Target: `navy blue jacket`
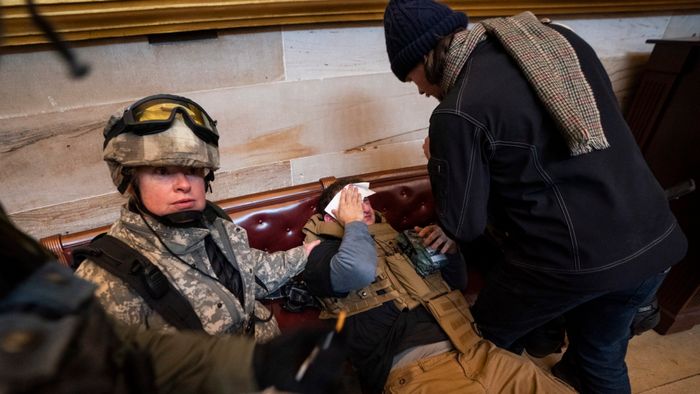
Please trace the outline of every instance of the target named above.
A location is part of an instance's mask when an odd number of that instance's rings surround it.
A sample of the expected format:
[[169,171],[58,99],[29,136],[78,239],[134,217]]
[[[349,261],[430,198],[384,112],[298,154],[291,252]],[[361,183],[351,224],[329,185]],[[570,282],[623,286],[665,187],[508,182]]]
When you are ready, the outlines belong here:
[[552,26],[570,41],[580,60],[582,69],[593,91],[610,148],[577,156],[571,156],[563,137],[518,67],[498,42],[490,38],[478,45],[466,63],[458,80],[433,113],[430,123],[430,151],[429,170],[438,216],[443,228],[456,239],[465,242],[483,234],[487,221],[506,235],[503,246],[508,267],[545,286],[567,289],[573,287],[587,291],[620,289],[634,284],[674,264],[685,255],[687,242],[670,210],[663,191],[645,162],[621,113],[608,76],[591,47],[567,28]]

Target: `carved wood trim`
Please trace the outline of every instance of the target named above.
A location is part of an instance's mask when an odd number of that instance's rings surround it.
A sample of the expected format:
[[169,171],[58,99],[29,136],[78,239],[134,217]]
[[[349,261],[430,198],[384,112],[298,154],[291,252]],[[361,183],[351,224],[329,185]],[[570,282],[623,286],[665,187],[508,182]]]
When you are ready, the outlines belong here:
[[[35,0],[41,13],[51,21],[63,38],[69,41],[77,41],[203,30],[334,22],[381,21],[387,0],[220,0],[197,1],[193,0],[138,0],[124,1],[102,0]],[[543,16],[558,14],[579,14],[662,11],[700,9],[700,0],[628,0],[584,2],[567,0],[551,1],[537,1],[515,0],[491,1],[462,0],[445,2],[456,9],[467,12],[471,17],[478,17],[510,15],[527,10]],[[12,47],[48,43],[47,39],[33,23],[25,5],[25,0],[4,0],[0,6],[4,35],[2,47]]]

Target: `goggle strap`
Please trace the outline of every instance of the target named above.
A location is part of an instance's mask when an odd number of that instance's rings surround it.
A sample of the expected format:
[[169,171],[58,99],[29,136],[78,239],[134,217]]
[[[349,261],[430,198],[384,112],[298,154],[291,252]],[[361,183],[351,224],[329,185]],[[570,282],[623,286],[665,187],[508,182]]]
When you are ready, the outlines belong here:
[[105,131],[104,136],[103,150],[105,149],[109,141],[113,138],[123,133],[126,126],[124,120],[124,116],[121,116],[114,124],[110,129]]
[[[196,123],[185,109],[181,107],[177,107],[173,109],[169,118],[165,120],[154,122],[162,122],[164,126],[169,125],[165,129],[157,131],[145,132],[133,131],[139,135],[144,135],[153,134],[167,130],[172,123],[176,113],[180,113],[183,117],[183,119],[192,132],[203,141],[214,146],[218,147],[218,142],[219,136],[206,128]],[[126,117],[126,113],[121,117],[115,123],[104,135],[105,139],[103,145],[103,149],[105,149],[109,141],[113,138],[127,131],[128,128],[137,129],[139,124],[149,124],[137,122],[133,125],[127,125],[124,119]],[[207,120],[211,122],[209,118]]]
[[131,171],[127,170],[126,168],[122,168],[121,170],[122,180],[120,184],[117,188],[120,193],[120,194],[124,194],[132,180],[132,176]]

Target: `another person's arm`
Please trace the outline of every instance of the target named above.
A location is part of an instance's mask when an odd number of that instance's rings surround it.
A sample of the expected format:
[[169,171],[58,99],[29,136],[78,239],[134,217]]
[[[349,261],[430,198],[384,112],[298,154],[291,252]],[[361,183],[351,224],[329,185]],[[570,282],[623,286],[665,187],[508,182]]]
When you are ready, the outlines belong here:
[[337,253],[331,258],[330,265],[331,284],[334,291],[338,293],[343,293],[363,288],[370,284],[375,279],[376,271],[376,253],[374,241],[368,231],[368,227],[363,221],[362,197],[354,186],[342,190],[339,205],[336,213],[336,218],[344,227],[344,235]]
[[376,273],[376,253],[373,240],[368,231],[367,225],[362,221],[362,201],[359,195],[351,199],[348,193],[342,196],[336,216],[340,222],[345,223],[344,235],[342,240],[330,239],[325,240],[311,252],[304,274],[304,278],[310,291],[316,296],[323,297],[342,297],[352,290],[359,289],[368,285],[374,280]]
[[345,344],[336,337],[329,348],[324,348],[309,366],[302,380],[298,382],[295,378],[304,359],[328,335],[328,330],[323,328],[303,328],[285,333],[264,344],[256,344],[252,338],[232,335],[210,336],[200,332],[182,331],[167,333],[139,329],[122,325],[115,325],[115,331],[122,341],[134,348],[149,355],[152,363],[156,387],[159,393],[192,393],[219,394],[256,392],[260,389],[275,387],[273,391],[306,393],[315,392],[334,392],[343,370],[342,366],[346,357]]
[[436,111],[431,119],[429,137],[430,158],[428,165],[435,206],[441,226],[453,239],[463,242],[471,241],[483,233],[487,222],[487,207],[490,190],[490,174],[488,160],[484,152],[483,144],[488,142],[487,132],[483,125],[478,125],[456,113]]
[[424,245],[446,255],[448,259],[448,264],[441,269],[441,274],[443,278],[453,289],[457,289],[461,291],[465,290],[467,286],[467,275],[466,264],[455,242],[445,234],[443,230],[437,225],[429,225],[422,228],[416,226],[415,230],[424,241]]
[[262,298],[270,293],[275,291],[292,278],[303,270],[307,261],[307,257],[310,250],[318,244],[318,242],[306,244],[284,251],[270,253],[250,247],[246,230],[241,227],[236,227],[234,233],[230,234],[232,245],[237,255],[243,260],[238,262],[243,265],[242,269],[252,269],[258,283],[255,287],[255,298]]
[[258,389],[253,368],[253,353],[256,343],[249,338],[229,335],[219,336],[209,336],[197,332],[185,331],[165,333],[149,330],[141,330],[135,327],[118,324],[114,328],[123,341],[140,350],[148,353],[152,361],[156,387],[160,393],[212,393],[219,394],[253,392]]

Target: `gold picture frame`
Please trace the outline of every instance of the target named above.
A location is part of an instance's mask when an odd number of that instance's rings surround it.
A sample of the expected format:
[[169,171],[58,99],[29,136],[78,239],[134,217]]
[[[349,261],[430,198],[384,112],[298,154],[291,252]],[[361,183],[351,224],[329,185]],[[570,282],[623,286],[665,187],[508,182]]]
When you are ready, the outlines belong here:
[[[35,0],[38,9],[53,25],[66,41],[77,41],[167,33],[234,28],[304,24],[373,21],[381,21],[387,0],[165,0],[136,0],[124,1],[102,0]],[[560,0],[554,1],[499,0],[494,1],[456,0],[445,2],[455,9],[464,11],[473,17],[512,15],[522,11],[529,10],[541,16],[560,14],[592,14],[599,13],[673,11],[700,9],[700,0],[642,0],[594,1],[585,2]],[[47,39],[38,27],[34,25],[24,0],[2,0],[0,8],[0,28],[3,35],[1,47],[14,47],[47,43]]]

